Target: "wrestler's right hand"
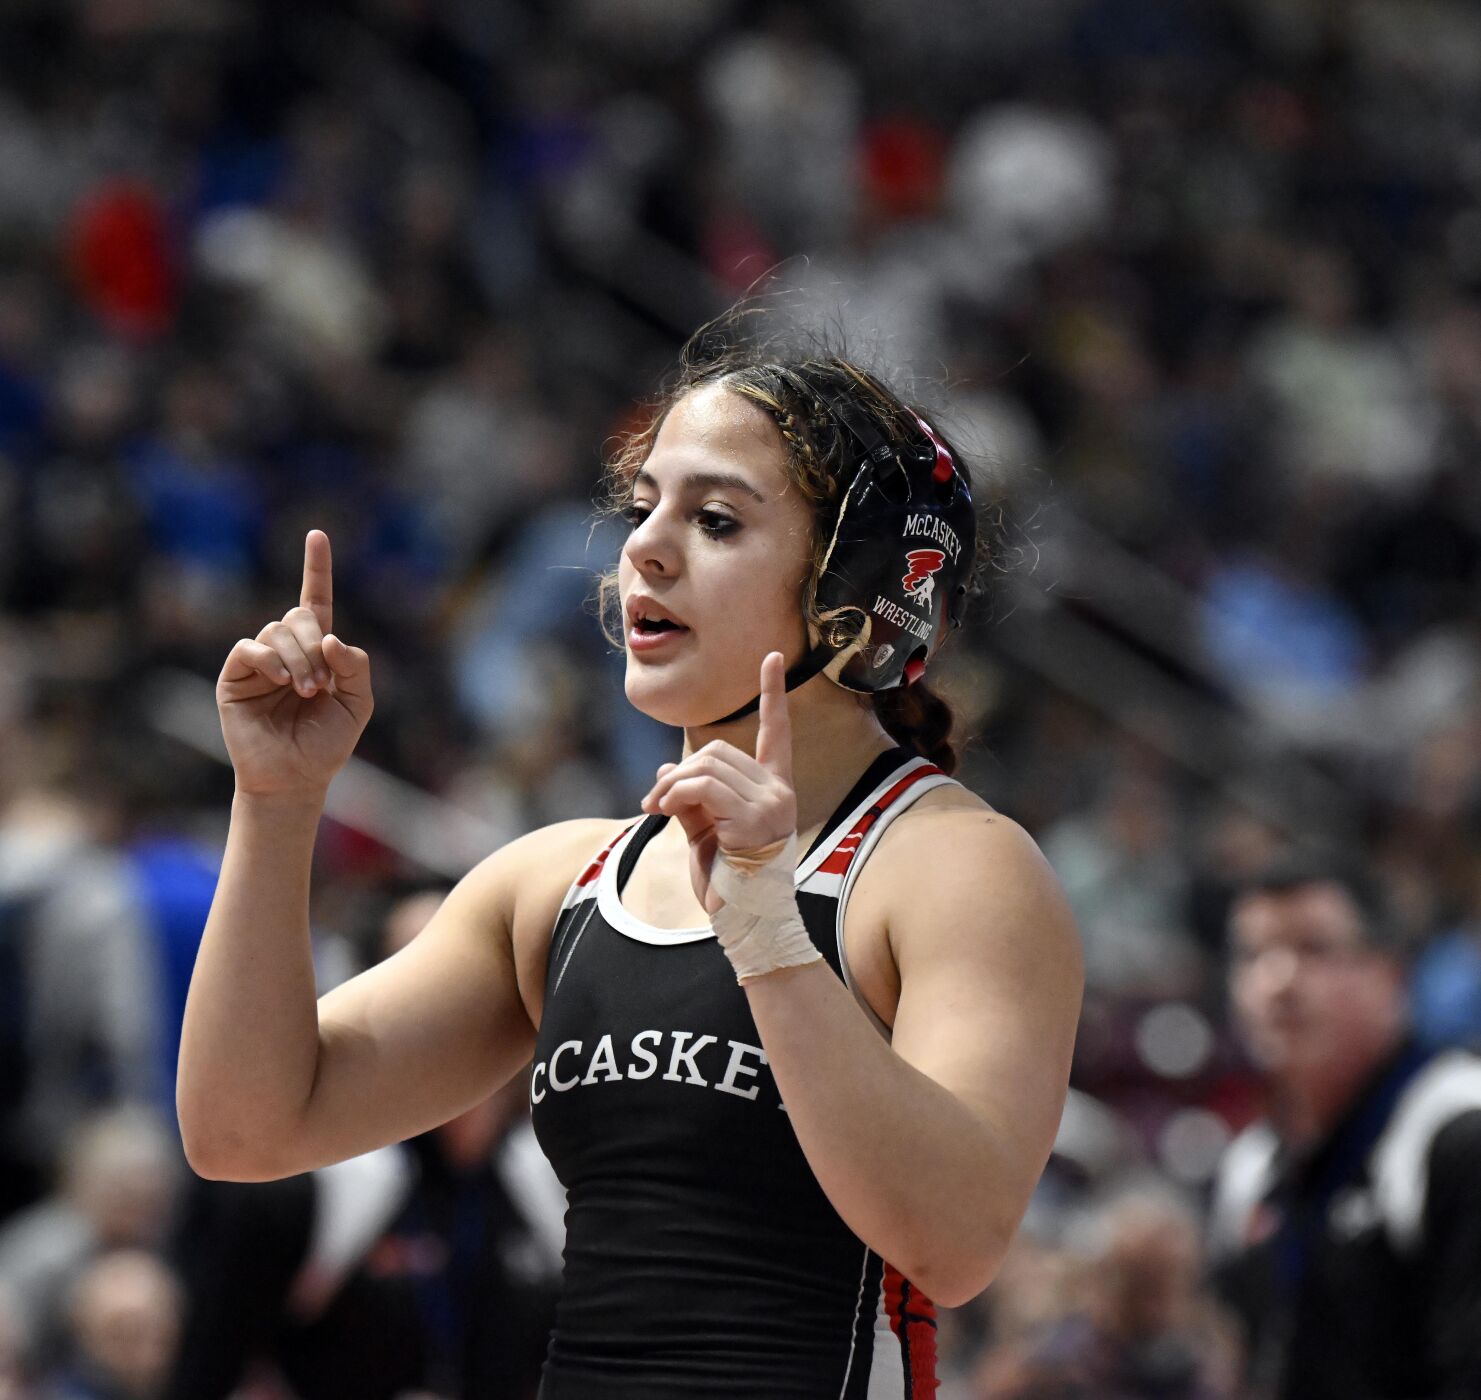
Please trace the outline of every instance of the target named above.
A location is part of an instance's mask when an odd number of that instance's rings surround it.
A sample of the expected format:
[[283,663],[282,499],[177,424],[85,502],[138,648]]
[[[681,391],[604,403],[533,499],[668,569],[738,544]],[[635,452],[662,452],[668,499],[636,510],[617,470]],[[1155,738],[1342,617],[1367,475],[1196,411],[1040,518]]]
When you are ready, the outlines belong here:
[[332,563],[329,539],[321,529],[307,533],[300,605],[264,627],[254,639],[241,639],[232,649],[217,681],[216,694],[223,733],[240,793],[322,799],[332,778],[348,759],[373,710],[368,654],[343,642],[332,632]]

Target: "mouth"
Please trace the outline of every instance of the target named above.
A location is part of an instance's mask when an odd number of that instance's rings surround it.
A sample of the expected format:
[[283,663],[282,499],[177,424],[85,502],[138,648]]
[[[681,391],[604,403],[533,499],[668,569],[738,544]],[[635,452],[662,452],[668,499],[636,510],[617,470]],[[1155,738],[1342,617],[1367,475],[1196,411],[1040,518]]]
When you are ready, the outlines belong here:
[[690,629],[665,618],[652,617],[637,619],[630,624],[627,634],[628,647],[633,653],[645,654],[673,648],[690,635]]

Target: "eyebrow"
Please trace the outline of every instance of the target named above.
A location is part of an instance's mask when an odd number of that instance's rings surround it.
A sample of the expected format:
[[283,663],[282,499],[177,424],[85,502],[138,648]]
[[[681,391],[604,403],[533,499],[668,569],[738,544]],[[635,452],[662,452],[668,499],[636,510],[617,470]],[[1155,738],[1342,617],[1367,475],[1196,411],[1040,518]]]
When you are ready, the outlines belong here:
[[[701,471],[688,473],[679,480],[678,485],[681,491],[694,491],[704,488],[730,488],[750,495],[758,502],[764,503],[765,499],[744,477],[730,473]],[[642,483],[658,490],[658,480],[645,468],[640,468],[633,478],[634,487]]]

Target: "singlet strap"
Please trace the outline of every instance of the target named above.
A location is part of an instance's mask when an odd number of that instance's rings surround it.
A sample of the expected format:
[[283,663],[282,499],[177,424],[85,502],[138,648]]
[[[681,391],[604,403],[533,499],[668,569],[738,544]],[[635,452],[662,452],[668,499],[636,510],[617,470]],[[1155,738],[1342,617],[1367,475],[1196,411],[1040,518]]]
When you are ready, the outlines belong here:
[[924,759],[919,759],[905,773],[895,776],[869,799],[828,850],[819,852],[815,866],[799,884],[799,889],[836,900],[835,931],[838,966],[846,985],[874,1027],[888,1041],[893,1031],[875,1012],[857,988],[849,966],[844,936],[845,918],[848,901],[861,869],[891,823],[917,800],[935,788],[956,783],[955,779]]

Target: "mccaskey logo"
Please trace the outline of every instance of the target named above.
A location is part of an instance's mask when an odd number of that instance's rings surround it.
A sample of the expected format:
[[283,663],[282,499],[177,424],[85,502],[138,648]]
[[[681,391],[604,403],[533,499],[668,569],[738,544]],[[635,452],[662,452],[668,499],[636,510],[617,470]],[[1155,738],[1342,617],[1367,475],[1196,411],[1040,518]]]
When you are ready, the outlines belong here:
[[939,516],[924,512],[907,515],[901,537],[923,537],[941,545],[954,564],[959,561],[961,550],[961,543],[955,532],[947,522]]
[[934,594],[934,581],[932,576],[943,567],[945,560],[943,551],[936,549],[916,549],[907,553],[906,560],[909,570],[902,579],[902,586],[907,597],[926,612],[930,612]]
[[676,1030],[645,1029],[634,1035],[625,1047],[619,1047],[612,1034],[602,1034],[591,1046],[580,1040],[567,1040],[556,1047],[547,1060],[536,1061],[531,1074],[530,1100],[537,1105],[550,1093],[564,1093],[578,1088],[623,1081],[657,1078],[668,1082],[709,1089],[755,1102],[766,1085],[768,1100],[774,1099],[778,1108],[785,1110],[770,1074],[767,1055],[761,1047],[728,1039],[722,1045],[715,1035]]

